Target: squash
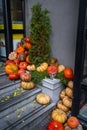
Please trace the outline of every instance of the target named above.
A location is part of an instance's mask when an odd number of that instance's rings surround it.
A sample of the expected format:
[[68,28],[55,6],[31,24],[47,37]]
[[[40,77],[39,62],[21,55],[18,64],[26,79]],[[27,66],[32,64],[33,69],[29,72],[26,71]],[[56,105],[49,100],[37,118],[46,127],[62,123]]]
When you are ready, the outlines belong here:
[[19,77],[18,73],[12,73],[8,75],[8,79],[12,80],[16,80],[20,78]]
[[21,40],[25,40],[23,41],[30,43],[31,42],[29,37],[25,37]]
[[72,130],[67,124],[66,122],[64,125],[64,130]]
[[5,65],[11,64],[15,64],[14,61],[10,60],[6,60]]
[[15,60],[17,57],[17,53],[14,51],[12,52],[8,55],[8,59],[11,60]]
[[64,77],[69,80],[73,80],[74,76],[73,71],[72,69],[67,67],[67,68],[64,69]]
[[43,72],[47,70],[48,64],[49,63],[43,62],[43,63],[35,69],[39,72]]
[[60,72],[64,71],[65,67],[64,65],[59,65],[58,68],[58,72]]
[[47,70],[48,74],[57,74],[58,70],[58,66],[53,65],[49,65],[51,66],[48,66]]
[[26,49],[30,49],[32,47],[31,43],[27,42],[26,41],[23,45],[24,48]]
[[72,106],[72,99],[66,96],[63,98],[63,104],[67,107],[71,108]]
[[27,71],[23,69],[19,69],[18,72],[19,77],[21,74],[26,72]]
[[31,79],[31,75],[28,73],[25,72],[20,74],[20,79],[23,81],[30,81]]
[[68,118],[67,123],[69,127],[73,129],[77,127],[78,127],[79,123],[79,120],[76,118],[78,117],[72,116]]
[[64,126],[62,125],[63,124],[57,121],[53,120],[49,122],[47,126],[47,129],[45,130],[64,130]]
[[64,112],[68,112],[69,108],[64,105],[63,104],[61,99],[57,104],[57,108],[58,108],[64,111]]
[[35,86],[34,82],[31,81],[29,82],[22,81],[21,83],[21,87],[24,89],[33,89]]
[[63,99],[64,98],[66,94],[65,89],[63,89],[60,94],[60,98]]
[[72,98],[73,94],[73,90],[71,88],[67,87],[66,86],[65,92],[68,97]]
[[59,109],[56,109],[52,111],[52,119],[60,122],[60,123],[64,123],[67,119],[67,116],[65,112]]
[[24,53],[25,50],[23,46],[19,46],[15,51],[16,53],[21,54],[19,53]]
[[32,62],[31,62],[28,54],[26,57],[26,62],[30,65],[32,65]]
[[73,89],[73,81],[69,81],[67,85],[69,88]]
[[53,57],[51,57],[49,61],[49,67],[51,65],[58,66],[58,62],[57,58]]
[[20,62],[19,67],[21,69],[25,69],[26,71],[27,67],[28,64],[24,61],[25,62]]
[[23,60],[24,62],[26,58],[26,54],[24,53],[21,53],[18,55],[18,59],[22,62]]
[[32,71],[34,71],[36,69],[34,64],[30,65],[28,65],[27,68],[27,70]]
[[36,97],[36,101],[41,104],[44,105],[49,103],[50,101],[51,100],[49,95],[43,93],[39,93]]
[[16,73],[18,70],[18,66],[16,66],[16,65],[11,63],[11,64],[6,65],[5,67],[5,71],[7,74]]

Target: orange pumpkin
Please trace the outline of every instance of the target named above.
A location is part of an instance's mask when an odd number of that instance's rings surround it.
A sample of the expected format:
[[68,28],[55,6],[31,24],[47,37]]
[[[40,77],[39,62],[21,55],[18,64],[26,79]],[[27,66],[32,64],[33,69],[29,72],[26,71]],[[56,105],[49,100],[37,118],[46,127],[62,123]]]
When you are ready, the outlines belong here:
[[24,37],[23,40],[27,42],[30,42],[30,38],[28,37]]
[[17,48],[16,51],[19,55],[19,53],[24,53],[25,50],[24,47],[21,46]]
[[5,65],[11,64],[15,64],[15,62],[10,60],[7,60],[5,63]]
[[22,72],[23,73],[27,71],[23,69],[19,69],[18,72],[19,77],[20,76]]
[[18,70],[18,66],[17,66],[14,64],[9,64],[5,66],[5,72],[8,74],[16,73]]
[[19,75],[17,73],[13,73],[8,75],[8,79],[13,80],[19,79]]
[[26,56],[26,62],[31,65],[32,63],[29,58],[29,56]]
[[26,71],[27,67],[27,63],[25,62],[20,62],[19,67],[21,69],[25,69]]
[[70,80],[72,80],[74,76],[73,71],[71,68],[65,68],[64,71],[64,77]]
[[23,45],[24,48],[26,49],[30,49],[32,47],[31,43],[25,42]]
[[67,122],[68,126],[69,126],[73,129],[77,127],[79,125],[79,121],[78,120],[75,116],[72,116],[68,118]]

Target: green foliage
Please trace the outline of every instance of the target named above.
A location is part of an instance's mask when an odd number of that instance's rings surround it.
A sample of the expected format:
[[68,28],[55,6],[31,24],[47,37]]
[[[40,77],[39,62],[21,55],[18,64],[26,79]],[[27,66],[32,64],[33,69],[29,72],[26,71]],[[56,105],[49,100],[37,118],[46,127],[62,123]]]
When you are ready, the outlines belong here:
[[42,79],[49,77],[49,75],[46,71],[44,72],[32,71],[30,73],[32,76],[32,81],[37,84],[41,84]]
[[41,5],[42,4],[37,3],[39,4],[34,5],[32,8],[32,17],[30,23],[30,31],[31,29],[30,35],[31,41],[33,46],[32,47],[29,51],[29,53],[30,61],[36,65],[37,66],[41,63],[47,61],[48,61],[48,60],[50,56],[51,48],[49,42],[50,35],[51,31],[51,25],[49,17],[49,11],[46,9],[42,10]]
[[60,79],[61,83],[64,83],[62,84],[67,85],[68,81],[63,75],[63,72],[59,72],[61,73],[57,73],[57,74],[55,78],[56,78]]
[[[36,71],[31,71],[30,73],[32,76],[32,81],[37,84],[41,84],[42,79],[46,78],[50,78],[49,73],[48,75],[47,71],[41,72],[39,72],[35,70]],[[61,73],[57,73],[57,75],[55,77],[56,79],[60,79],[61,83],[63,83],[66,87],[67,85],[67,84],[69,80],[68,80],[63,76],[63,72],[59,72]]]

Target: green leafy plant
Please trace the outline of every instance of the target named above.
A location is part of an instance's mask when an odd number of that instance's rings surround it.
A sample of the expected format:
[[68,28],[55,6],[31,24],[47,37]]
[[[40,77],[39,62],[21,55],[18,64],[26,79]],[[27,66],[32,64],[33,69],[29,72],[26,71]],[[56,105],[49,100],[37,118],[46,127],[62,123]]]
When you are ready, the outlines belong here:
[[63,72],[60,72],[59,74],[58,72],[55,78],[60,79],[61,83],[65,84],[63,85],[67,85],[67,84],[69,80],[68,80],[63,76]]
[[42,72],[35,71],[31,71],[30,73],[32,76],[32,81],[37,84],[41,84],[42,79],[49,77],[49,75],[46,71]]
[[[37,84],[41,84],[41,81],[45,78],[50,78],[50,76],[47,71],[41,72],[39,72],[35,70],[36,71],[31,71],[30,73],[32,76],[32,81]],[[58,74],[54,77],[57,79],[60,79],[61,83],[63,83],[66,87],[67,85],[67,84],[69,80],[68,80],[63,76],[63,72],[59,72],[61,73],[56,73]]]
[[42,62],[46,61],[47,63],[49,58],[50,57],[51,49],[49,42],[50,35],[51,31],[51,26],[50,19],[48,13],[49,15],[49,11],[46,9],[42,10],[41,4],[37,3],[39,4],[34,5],[32,8],[32,15],[30,23],[30,36],[32,44],[32,48],[29,51],[29,53],[30,61],[37,66],[39,66]]

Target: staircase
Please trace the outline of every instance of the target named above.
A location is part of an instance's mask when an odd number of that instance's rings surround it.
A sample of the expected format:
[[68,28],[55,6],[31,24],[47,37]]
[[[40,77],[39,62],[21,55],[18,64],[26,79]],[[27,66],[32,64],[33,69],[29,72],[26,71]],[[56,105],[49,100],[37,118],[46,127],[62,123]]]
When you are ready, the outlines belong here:
[[42,92],[42,88],[37,85],[34,89],[30,90],[23,90],[20,85],[20,80],[16,81],[14,81],[8,80],[8,78],[6,74],[4,72],[2,68],[0,71],[0,130],[41,130],[46,130],[47,123],[50,121],[50,114],[53,109],[54,109],[55,105],[56,104],[52,102],[47,105],[41,105],[36,102],[35,98],[38,93]]

